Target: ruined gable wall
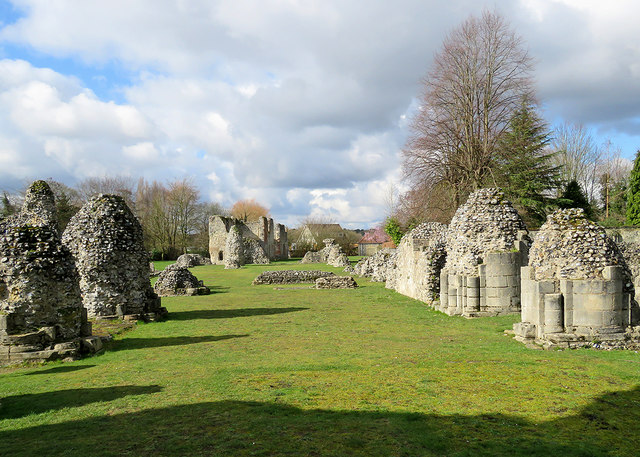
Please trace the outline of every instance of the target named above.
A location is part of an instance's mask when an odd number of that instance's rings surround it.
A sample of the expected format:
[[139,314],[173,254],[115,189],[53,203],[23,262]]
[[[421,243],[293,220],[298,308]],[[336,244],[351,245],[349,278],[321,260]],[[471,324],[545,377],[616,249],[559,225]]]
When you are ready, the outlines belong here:
[[225,257],[226,241],[228,233],[233,223],[233,218],[216,215],[209,218],[209,251],[212,264],[219,265],[225,265]]

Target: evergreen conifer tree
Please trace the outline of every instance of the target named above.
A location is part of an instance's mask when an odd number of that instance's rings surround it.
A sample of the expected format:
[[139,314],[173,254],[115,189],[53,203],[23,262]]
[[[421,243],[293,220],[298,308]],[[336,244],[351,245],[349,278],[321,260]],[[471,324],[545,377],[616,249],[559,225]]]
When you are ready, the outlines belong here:
[[627,223],[631,225],[640,225],[640,150],[638,150],[634,162],[633,168],[630,175],[628,188],[626,213]]
[[496,182],[504,191],[513,204],[521,210],[527,223],[533,225],[539,225],[545,221],[548,208],[555,203],[554,192],[560,185],[560,167],[554,165],[552,160],[554,153],[548,151],[546,147],[550,141],[550,136],[546,124],[538,114],[534,102],[524,98],[520,107],[511,119],[509,129],[503,136],[500,143],[500,149],[496,160],[495,173]]
[[587,198],[585,193],[580,185],[576,180],[572,180],[567,184],[563,193],[558,201],[558,206],[561,208],[580,208],[584,209],[586,217],[590,219],[593,217],[593,210]]

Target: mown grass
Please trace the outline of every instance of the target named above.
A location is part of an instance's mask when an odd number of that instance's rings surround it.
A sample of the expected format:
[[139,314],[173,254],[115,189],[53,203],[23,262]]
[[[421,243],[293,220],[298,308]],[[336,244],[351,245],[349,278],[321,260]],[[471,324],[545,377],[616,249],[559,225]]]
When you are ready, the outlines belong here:
[[42,366],[0,369],[0,455],[136,456],[140,455],[239,456],[309,455],[314,456],[437,456],[493,455],[638,456],[640,421],[640,355],[632,351],[539,351],[528,349],[502,333],[519,319],[515,316],[469,320],[437,313],[422,304],[360,277],[358,290],[276,290],[271,286],[250,286],[251,281],[264,269],[298,268],[340,270],[325,266],[280,262],[267,266],[249,266],[233,272],[214,265],[191,269],[214,292],[209,296],[162,299],[171,316],[165,323],[138,324],[136,329],[116,336],[103,355],[71,363],[51,363]]

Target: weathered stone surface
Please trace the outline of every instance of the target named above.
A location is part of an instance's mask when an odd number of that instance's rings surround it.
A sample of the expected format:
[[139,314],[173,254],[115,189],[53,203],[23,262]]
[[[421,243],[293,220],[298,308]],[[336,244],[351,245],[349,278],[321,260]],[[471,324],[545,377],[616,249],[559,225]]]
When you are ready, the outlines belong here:
[[387,287],[394,288],[392,284],[389,283],[389,281],[393,282],[395,277],[396,259],[397,254],[396,249],[388,248],[383,248],[378,251],[372,256],[361,259],[354,267],[355,273],[359,276],[368,277],[375,282],[387,282]]
[[323,277],[316,279],[315,284],[316,289],[348,289],[357,288],[358,285],[352,276],[330,276],[328,277]]
[[167,268],[159,274],[158,279],[154,285],[154,291],[160,296],[195,295],[206,295],[210,293],[209,289],[200,281],[186,268],[180,266],[176,263],[169,266],[173,268]]
[[198,254],[183,254],[176,259],[176,264],[184,268],[191,268],[196,266],[211,265],[211,260],[202,256]]
[[244,248],[242,236],[238,227],[234,225],[230,228],[226,239],[225,256],[224,261],[225,269],[236,269],[241,267],[245,263],[244,254]]
[[616,245],[606,234],[603,228],[587,219],[584,215],[584,211],[578,207],[572,209],[558,210],[549,216],[546,222],[535,235],[529,255],[529,263],[536,280],[553,279],[601,279],[604,268],[610,265],[621,265],[624,269],[630,282],[631,274],[621,253]]
[[522,322],[514,325],[516,339],[529,344],[534,343],[546,348],[591,346],[595,340],[601,348],[640,347],[640,338],[637,334],[640,315],[637,303],[633,298],[634,290],[629,270],[620,251],[603,229],[585,218],[583,210],[579,209],[558,210],[548,217],[547,221],[536,234],[530,252],[529,265],[522,269]]
[[160,305],[160,300],[154,292],[149,281],[149,256],[144,247],[142,229],[139,222],[128,207],[123,198],[115,195],[102,194],[94,197],[82,207],[69,223],[63,235],[63,242],[73,254],[80,279],[80,286],[84,304],[90,316],[134,315],[143,318],[148,314],[161,315],[167,312]]
[[440,273],[446,261],[446,243],[447,225],[433,222],[420,224],[411,231],[404,235],[396,251],[396,267],[393,282],[393,288],[400,293],[425,302],[431,304],[439,298],[440,286]]
[[[246,263],[268,264],[270,260],[288,259],[289,253],[286,228],[280,224],[274,224],[273,220],[262,216],[258,220],[245,222],[235,218],[216,215],[209,218],[209,248],[211,263],[221,265],[227,265],[226,258],[230,253],[227,253],[228,238],[231,234],[231,228],[236,227],[238,233],[231,235],[235,237],[240,236],[245,249],[241,257],[236,253],[231,253],[236,258],[229,265],[237,263],[237,259],[242,259],[240,266]],[[229,268],[238,268],[232,266]]]
[[49,360],[58,358],[77,357],[80,353],[80,338],[90,332],[82,302],[77,274],[71,253],[61,242],[56,223],[55,202],[49,186],[43,181],[36,181],[28,189],[21,212],[0,222],[0,364],[17,363],[27,360]]
[[503,252],[517,249],[517,242],[519,238],[519,232],[526,231],[526,226],[517,212],[505,197],[503,192],[497,188],[485,188],[472,193],[465,204],[459,207],[451,221],[448,231],[446,245],[447,257],[446,268],[450,274],[471,276],[477,274],[477,266],[481,263],[488,252]]
[[275,271],[266,271],[257,276],[252,283],[253,285],[276,284],[291,284],[300,283],[315,282],[318,278],[335,276],[335,273],[317,270],[277,270]]
[[336,244],[334,239],[323,239],[325,246],[322,250],[316,252],[308,251],[300,262],[303,263],[325,263],[331,266],[338,267],[346,267],[351,265],[348,258],[341,248],[340,245]]

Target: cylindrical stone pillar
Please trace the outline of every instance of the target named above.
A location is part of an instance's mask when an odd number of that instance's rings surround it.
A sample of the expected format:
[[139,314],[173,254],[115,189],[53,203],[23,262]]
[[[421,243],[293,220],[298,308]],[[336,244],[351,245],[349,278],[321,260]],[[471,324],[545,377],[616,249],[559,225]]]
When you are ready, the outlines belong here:
[[559,293],[554,293],[552,294],[546,294],[544,298],[544,315],[545,333],[559,333],[564,331],[563,295]]
[[476,312],[480,311],[480,278],[477,276],[468,276],[467,279],[467,295],[466,312]]

